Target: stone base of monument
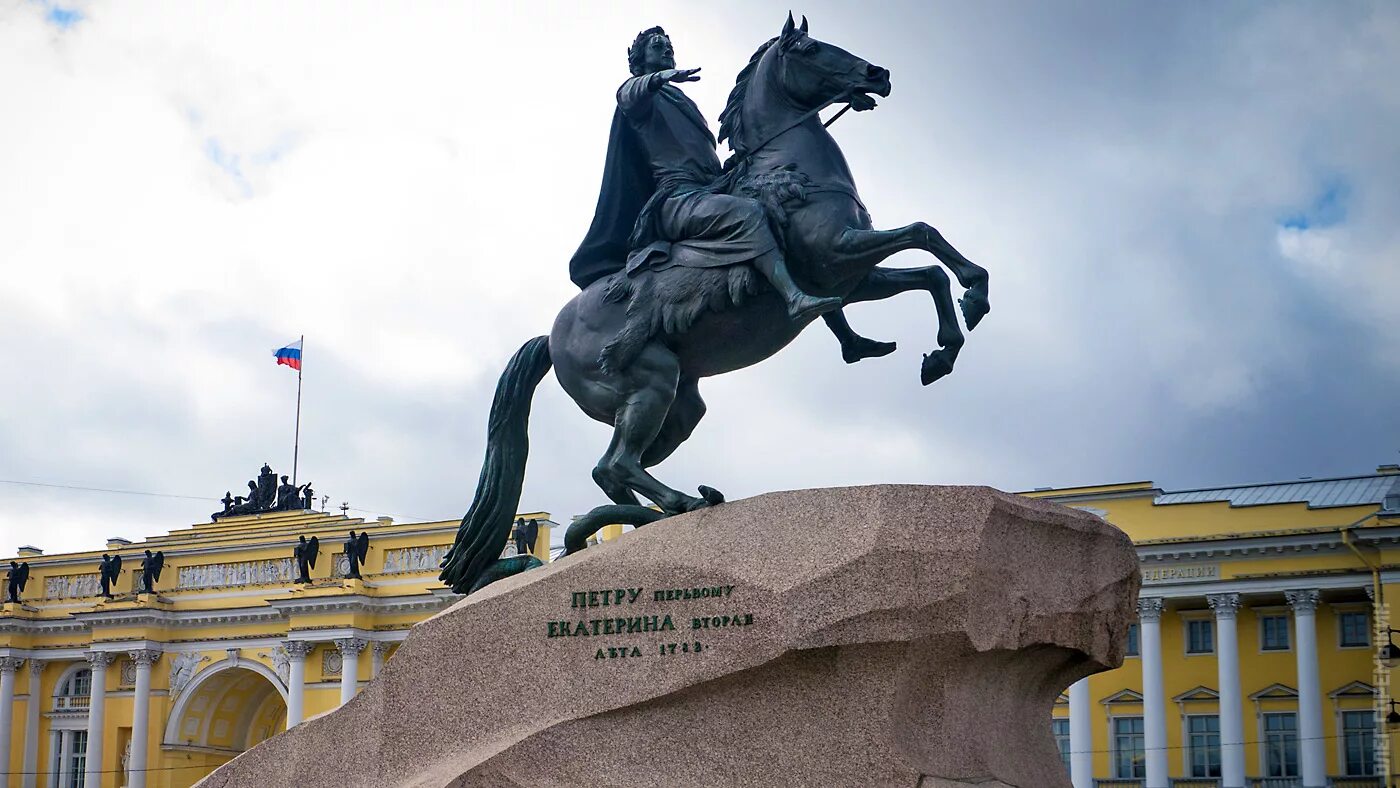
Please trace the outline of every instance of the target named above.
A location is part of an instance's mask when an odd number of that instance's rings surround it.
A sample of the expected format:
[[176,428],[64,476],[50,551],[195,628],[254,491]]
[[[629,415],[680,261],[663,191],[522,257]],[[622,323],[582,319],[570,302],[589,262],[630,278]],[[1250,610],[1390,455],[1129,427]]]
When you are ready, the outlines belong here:
[[1120,665],[1140,583],[1136,555],[1126,535],[1093,515],[984,488],[875,486],[768,494],[664,520],[560,561],[493,584],[416,627],[379,677],[342,709],[305,723],[244,753],[200,782],[201,788],[258,788],[601,786],[1013,786],[1039,788],[1070,785],[1048,724],[1055,700],[1077,678]]

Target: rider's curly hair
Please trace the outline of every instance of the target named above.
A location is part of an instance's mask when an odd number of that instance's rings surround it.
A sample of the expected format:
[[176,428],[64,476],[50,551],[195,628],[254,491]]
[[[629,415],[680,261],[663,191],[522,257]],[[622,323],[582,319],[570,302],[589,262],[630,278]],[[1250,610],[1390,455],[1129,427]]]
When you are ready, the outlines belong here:
[[632,44],[628,49],[629,70],[633,76],[640,76],[643,72],[645,57],[645,49],[651,37],[655,35],[667,35],[661,26],[656,26],[642,31],[637,35]]

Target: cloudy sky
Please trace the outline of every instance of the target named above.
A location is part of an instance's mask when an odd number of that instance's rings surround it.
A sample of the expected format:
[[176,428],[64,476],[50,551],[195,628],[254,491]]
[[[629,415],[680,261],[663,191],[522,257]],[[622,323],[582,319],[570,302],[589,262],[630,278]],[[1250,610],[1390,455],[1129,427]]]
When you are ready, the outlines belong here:
[[[43,2],[0,0],[0,352],[0,555],[28,543],[53,551],[99,548],[108,535],[137,539],[207,519],[225,490],[239,490],[263,462],[290,471],[297,375],[273,363],[272,349],[306,335],[300,479],[364,516],[459,518],[473,494],[491,391],[507,357],[526,339],[544,333],[574,290],[565,265],[592,217],[615,87],[626,76],[625,47],[639,28],[661,23],[673,35],[680,64],[705,68],[689,92],[713,120],[747,55],[779,29],[789,5],[752,2],[557,3]],[[1393,3],[811,3],[802,8],[814,34],[892,70],[894,93],[874,112],[847,115],[834,128],[878,227],[925,220],[992,273],[993,312],[970,337],[955,374],[926,389],[918,384],[920,353],[933,349],[933,307],[919,294],[848,310],[860,332],[901,344],[896,355],[847,367],[820,323],[766,364],[702,383],[710,415],[657,475],[684,490],[708,483],[737,498],[775,489],[884,482],[987,484],[1009,489],[1151,479],[1168,488],[1367,472],[1400,456],[1400,5]],[[550,510],[560,522],[603,501],[588,477],[610,431],[582,415],[549,376],[536,397],[524,508]],[[160,497],[11,484],[15,481],[165,494]],[[892,265],[927,265],[929,258],[905,252]]]

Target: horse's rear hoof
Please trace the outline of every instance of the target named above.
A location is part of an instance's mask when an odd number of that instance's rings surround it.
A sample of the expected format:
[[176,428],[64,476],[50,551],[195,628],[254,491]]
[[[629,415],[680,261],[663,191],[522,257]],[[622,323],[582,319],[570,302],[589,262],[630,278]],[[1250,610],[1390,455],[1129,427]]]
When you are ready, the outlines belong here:
[[987,295],[980,289],[970,289],[965,293],[963,298],[958,301],[966,325],[969,331],[975,329],[985,315],[989,313],[990,307]]
[[725,502],[725,498],[721,492],[711,487],[704,485],[700,485],[698,490],[707,505],[712,506],[721,504]]
[[921,367],[921,383],[926,386],[947,375],[953,370],[953,361],[946,350],[940,350],[933,353],[924,355]]

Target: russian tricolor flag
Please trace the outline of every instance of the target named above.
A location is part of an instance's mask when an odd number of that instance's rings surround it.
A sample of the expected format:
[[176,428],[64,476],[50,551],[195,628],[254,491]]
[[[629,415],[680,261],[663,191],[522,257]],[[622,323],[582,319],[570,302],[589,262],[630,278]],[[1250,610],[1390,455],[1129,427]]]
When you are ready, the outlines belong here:
[[286,365],[300,372],[302,363],[302,341],[300,339],[273,352],[279,365]]

